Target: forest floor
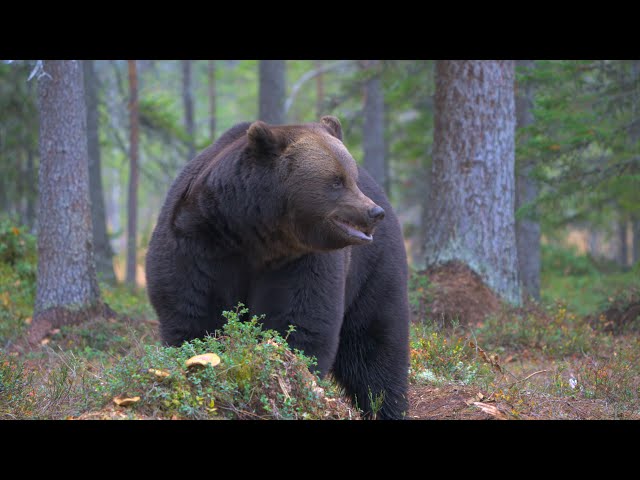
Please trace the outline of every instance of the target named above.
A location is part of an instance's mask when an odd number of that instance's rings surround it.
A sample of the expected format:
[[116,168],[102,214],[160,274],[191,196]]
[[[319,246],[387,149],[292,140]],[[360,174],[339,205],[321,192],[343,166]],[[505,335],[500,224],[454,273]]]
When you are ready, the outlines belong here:
[[[566,260],[543,276],[543,301],[515,308],[502,304],[474,273],[457,264],[425,272],[413,272],[410,281],[411,328],[409,408],[407,420],[460,419],[640,419],[640,276],[632,272],[582,272],[581,260]],[[157,321],[144,292],[101,284],[103,296],[117,315],[53,330],[35,348],[24,342],[31,322],[35,272],[33,258],[26,263],[0,267],[0,419],[162,419],[287,418],[358,419],[358,411],[343,398],[334,382],[318,380],[308,372],[309,358],[289,350],[283,337],[262,332],[255,317],[249,323],[241,310],[226,313],[229,327],[220,337],[187,343],[179,348],[160,347]],[[187,367],[185,361],[202,353],[214,353],[216,364]]]
[[[433,343],[454,344],[475,350],[475,357],[491,368],[491,373],[484,378],[480,375],[470,381],[445,375],[440,381],[414,382],[409,391],[410,408],[408,419],[548,419],[640,419],[640,337],[640,290],[637,285],[626,284],[621,290],[606,297],[602,311],[581,316],[569,310],[566,304],[557,301],[544,307],[540,304],[528,302],[523,308],[513,308],[502,304],[474,273],[462,265],[449,265],[442,268],[414,274],[411,292],[415,326],[424,318],[439,319],[428,327]],[[422,360],[427,365],[437,365],[441,357],[447,358],[446,349],[441,348],[431,358]],[[421,356],[413,349],[411,361]]]

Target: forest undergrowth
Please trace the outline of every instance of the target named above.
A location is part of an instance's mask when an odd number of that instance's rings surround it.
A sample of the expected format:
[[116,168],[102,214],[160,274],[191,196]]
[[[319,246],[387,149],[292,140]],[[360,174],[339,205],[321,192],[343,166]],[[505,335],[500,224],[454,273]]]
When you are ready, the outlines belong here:
[[[31,319],[35,289],[36,260],[34,239],[20,227],[3,220],[0,229],[0,419],[359,419],[358,409],[341,396],[339,387],[329,378],[322,381],[308,371],[314,360],[286,346],[286,337],[260,328],[260,319],[241,305],[225,313],[229,324],[216,336],[188,342],[177,348],[160,346],[157,321],[144,291],[101,283],[103,298],[118,315],[54,330],[35,347],[25,342]],[[569,250],[544,246],[543,253],[542,299],[514,309],[492,298],[473,273],[458,266],[427,272],[413,271],[410,281],[410,301],[412,313],[409,402],[408,419],[640,419],[640,276],[637,271],[614,271]]]

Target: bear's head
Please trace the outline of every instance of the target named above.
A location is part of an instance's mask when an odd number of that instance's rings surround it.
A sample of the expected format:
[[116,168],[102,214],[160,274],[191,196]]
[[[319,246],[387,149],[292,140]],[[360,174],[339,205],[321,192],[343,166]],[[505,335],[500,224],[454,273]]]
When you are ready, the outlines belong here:
[[324,116],[319,123],[309,123],[301,125],[269,125],[261,121],[256,121],[248,128],[246,152],[248,159],[274,170],[277,182],[274,194],[279,196],[284,205],[288,223],[298,241],[308,248],[315,250],[331,250],[353,245],[365,244],[372,241],[375,227],[385,214],[384,210],[364,194],[358,186],[358,169],[355,161],[342,142],[342,129],[339,120],[332,116]]

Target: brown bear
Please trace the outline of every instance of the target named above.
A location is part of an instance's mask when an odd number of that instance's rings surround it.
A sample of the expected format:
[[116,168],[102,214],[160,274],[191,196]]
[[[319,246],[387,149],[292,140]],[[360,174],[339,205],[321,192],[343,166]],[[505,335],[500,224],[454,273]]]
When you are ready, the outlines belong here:
[[370,417],[372,413],[371,400],[383,399],[376,418],[401,419],[407,407],[408,335],[407,261],[400,225],[383,191],[365,170],[358,166],[342,142],[342,129],[338,118],[326,115],[320,122],[295,125],[269,125],[261,121],[235,125],[185,166],[169,190],[150,242],[146,260],[146,275],[149,298],[159,317],[161,337],[169,346],[213,333],[225,324],[221,312],[242,302],[255,314],[265,314],[264,327],[285,333],[291,324],[295,327],[287,342],[317,359],[317,373],[322,376],[331,373],[350,398]]

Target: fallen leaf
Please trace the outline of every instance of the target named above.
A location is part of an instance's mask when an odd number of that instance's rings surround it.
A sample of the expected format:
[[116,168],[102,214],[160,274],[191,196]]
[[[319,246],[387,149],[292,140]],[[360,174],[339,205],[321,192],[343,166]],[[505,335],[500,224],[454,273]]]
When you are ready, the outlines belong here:
[[115,405],[122,406],[127,406],[137,402],[140,400],[140,396],[128,397],[121,395],[120,395],[113,398],[113,402],[117,404]]
[[485,397],[481,392],[479,392],[471,398],[465,401],[466,404],[469,405],[475,404],[477,402],[481,401],[486,398]]
[[149,367],[148,372],[153,374],[157,377],[161,379],[163,379],[171,375],[170,374],[169,372],[157,369],[150,368]]
[[470,340],[469,342],[469,346],[477,351],[479,355],[484,362],[489,364],[493,369],[503,374],[502,368],[498,362],[499,358],[497,354],[489,355],[479,346]]
[[507,420],[507,416],[495,407],[495,406],[480,402],[475,402],[472,404],[481,409],[482,412],[492,416],[499,420]]
[[204,366],[208,364],[215,366],[221,362],[220,358],[217,354],[213,353],[207,353],[205,354],[199,355],[192,357],[186,361],[186,366],[189,367],[196,365],[200,365]]

